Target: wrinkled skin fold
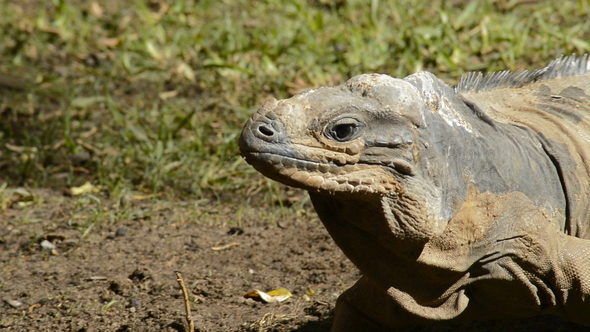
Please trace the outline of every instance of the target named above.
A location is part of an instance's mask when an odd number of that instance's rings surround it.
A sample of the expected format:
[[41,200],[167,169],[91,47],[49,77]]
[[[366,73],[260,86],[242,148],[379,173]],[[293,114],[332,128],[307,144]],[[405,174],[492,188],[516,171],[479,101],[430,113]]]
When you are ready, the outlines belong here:
[[421,72],[402,79],[376,74],[359,75],[339,86],[306,91],[289,99],[269,101],[247,122],[240,138],[240,150],[246,161],[263,174],[282,183],[307,190],[321,220],[336,243],[363,274],[362,278],[338,299],[333,331],[404,331],[420,324],[438,321],[465,321],[499,318],[521,318],[544,314],[557,314],[577,324],[590,326],[590,160],[587,154],[590,149],[590,61],[586,57],[559,58],[545,68],[531,72],[519,73],[503,72],[485,76],[470,73],[454,89],[429,73]]

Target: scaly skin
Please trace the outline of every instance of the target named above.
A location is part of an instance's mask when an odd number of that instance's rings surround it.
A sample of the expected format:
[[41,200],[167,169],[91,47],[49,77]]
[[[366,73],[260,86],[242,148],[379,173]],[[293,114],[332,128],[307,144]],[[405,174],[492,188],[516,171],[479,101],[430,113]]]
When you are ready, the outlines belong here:
[[247,161],[263,174],[282,183],[307,190],[322,221],[337,244],[364,276],[338,299],[333,331],[403,331],[420,324],[436,321],[463,321],[496,318],[517,318],[552,313],[579,324],[590,326],[590,158],[586,153],[590,148],[590,62],[584,58],[560,58],[544,69],[522,74],[502,73],[484,78],[474,75],[466,76],[455,90],[428,73],[417,73],[402,80],[376,74],[360,75],[339,86],[308,91],[286,100],[273,100],[264,105],[245,126],[240,141],[241,152]]

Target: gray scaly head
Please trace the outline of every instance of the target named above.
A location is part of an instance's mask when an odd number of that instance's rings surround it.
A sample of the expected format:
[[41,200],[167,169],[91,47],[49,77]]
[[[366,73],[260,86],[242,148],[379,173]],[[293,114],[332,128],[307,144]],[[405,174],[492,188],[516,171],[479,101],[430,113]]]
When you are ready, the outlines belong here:
[[398,186],[398,179],[403,176],[410,175],[415,171],[416,129],[424,125],[419,94],[415,87],[407,82],[384,75],[360,75],[339,86],[307,91],[287,100],[273,100],[266,103],[245,126],[240,141],[240,150],[247,161],[263,174],[280,182],[314,192],[346,194],[372,194],[385,195]]

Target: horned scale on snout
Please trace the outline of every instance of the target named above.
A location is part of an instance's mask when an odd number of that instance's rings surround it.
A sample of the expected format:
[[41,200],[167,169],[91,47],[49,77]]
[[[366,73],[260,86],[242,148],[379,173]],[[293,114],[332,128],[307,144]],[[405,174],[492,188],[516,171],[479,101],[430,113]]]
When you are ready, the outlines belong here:
[[467,74],[454,89],[429,73],[422,72],[400,79],[378,74],[359,75],[339,86],[310,90],[288,99],[268,102],[247,122],[240,139],[240,149],[247,162],[265,175],[280,182],[307,190],[322,221],[339,247],[363,273],[363,277],[338,299],[333,331],[403,330],[419,324],[443,320],[455,321],[497,318],[527,317],[545,313],[558,314],[573,322],[590,326],[590,162],[586,151],[590,151],[590,60],[586,57],[561,57],[542,70],[520,73],[503,72],[484,76]]

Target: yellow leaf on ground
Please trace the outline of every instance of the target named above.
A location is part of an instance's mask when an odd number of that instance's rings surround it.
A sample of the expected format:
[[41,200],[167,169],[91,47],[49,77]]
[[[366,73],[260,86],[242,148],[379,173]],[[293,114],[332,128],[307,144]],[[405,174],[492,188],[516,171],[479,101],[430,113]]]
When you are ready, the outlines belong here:
[[253,292],[249,292],[243,296],[246,298],[250,298],[257,301],[261,302],[272,303],[277,302],[281,302],[291,297],[292,297],[292,293],[288,290],[284,288],[279,288],[266,293],[256,289]]
[[134,200],[142,200],[151,199],[162,195],[162,193],[157,193],[155,194],[147,194],[143,195],[139,194],[134,194],[128,196]]
[[87,193],[97,193],[100,191],[97,187],[93,186],[90,182],[85,182],[82,186],[76,187],[71,187],[70,190],[71,195],[74,196],[81,195]]

